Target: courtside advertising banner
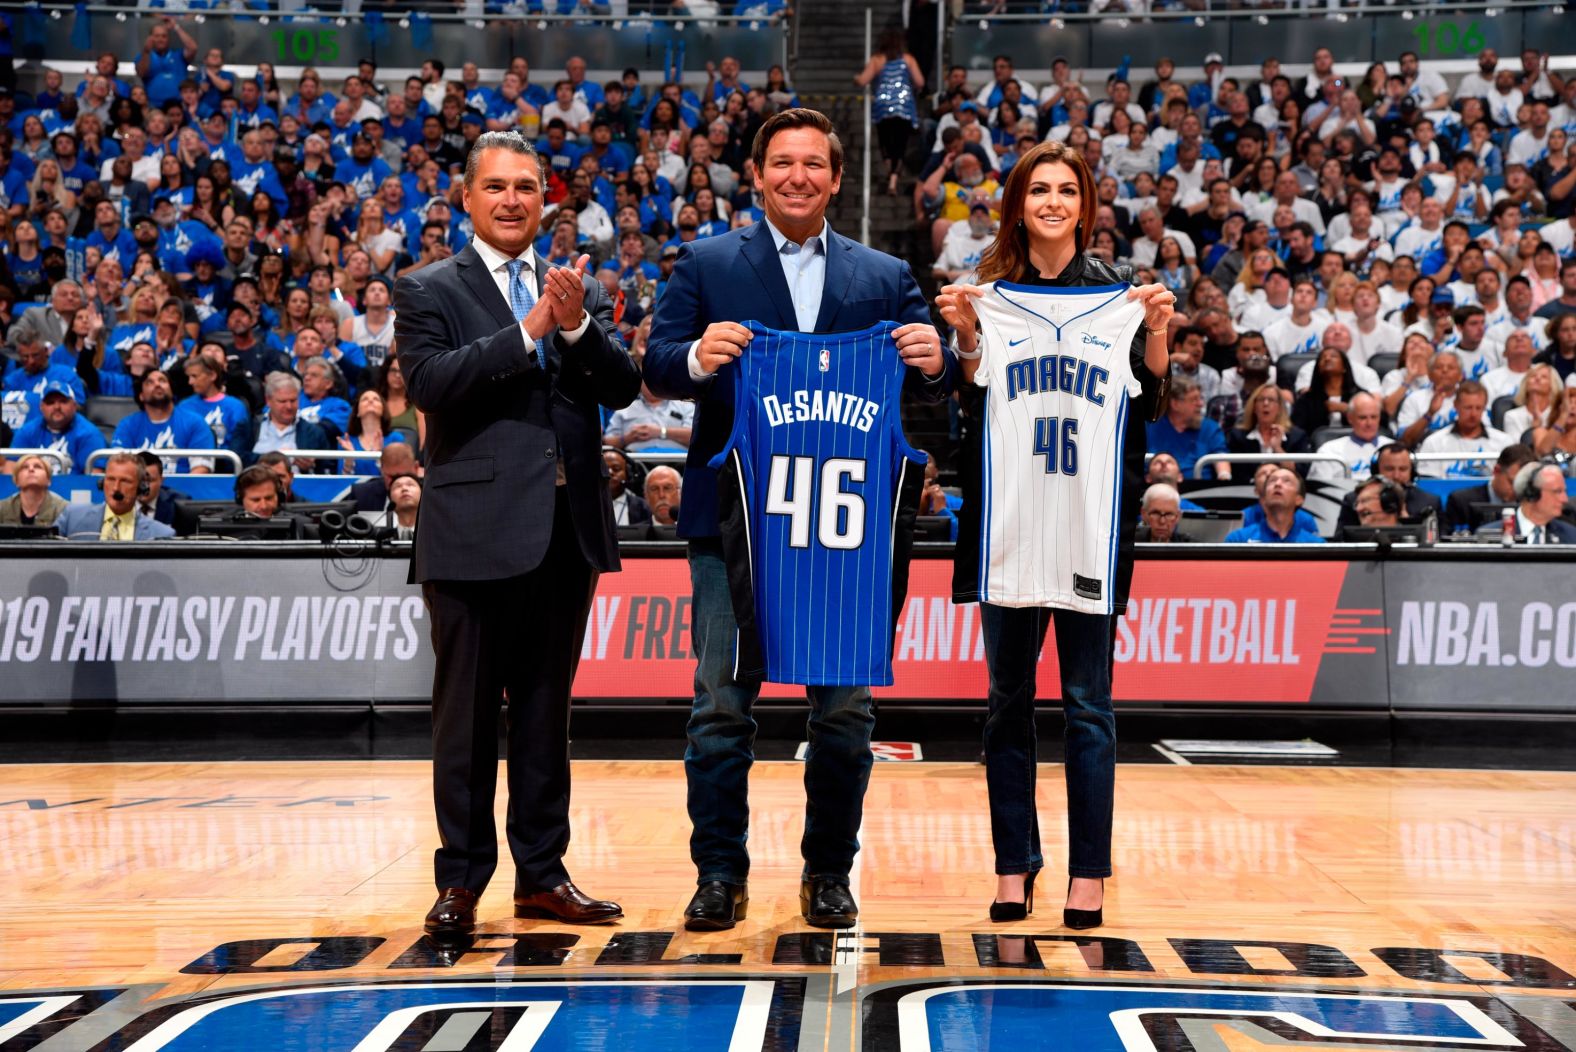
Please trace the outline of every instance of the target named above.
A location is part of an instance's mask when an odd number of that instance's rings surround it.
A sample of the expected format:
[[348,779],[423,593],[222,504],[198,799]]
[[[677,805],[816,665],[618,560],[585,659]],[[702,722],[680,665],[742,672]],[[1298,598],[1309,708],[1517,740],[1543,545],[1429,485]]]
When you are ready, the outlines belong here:
[[[1115,692],[1119,703],[1314,706],[1330,708],[1440,707],[1450,697],[1527,711],[1576,708],[1568,677],[1576,662],[1576,603],[1557,595],[1566,563],[1276,560],[1235,558],[1138,561],[1129,609],[1117,622]],[[406,583],[408,560],[339,553],[256,558],[38,557],[35,550],[0,560],[0,699],[7,703],[125,702],[408,703],[429,699],[433,664],[428,619],[418,588]],[[602,576],[588,623],[574,695],[582,702],[686,699],[693,691],[690,584],[683,558],[627,558],[624,572]],[[950,603],[950,560],[916,559],[894,638],[895,683],[876,692],[884,698],[983,705],[986,683],[978,609]],[[1050,700],[1059,692],[1053,631],[1040,664],[1039,695]],[[802,688],[767,683],[767,698],[802,697]]]

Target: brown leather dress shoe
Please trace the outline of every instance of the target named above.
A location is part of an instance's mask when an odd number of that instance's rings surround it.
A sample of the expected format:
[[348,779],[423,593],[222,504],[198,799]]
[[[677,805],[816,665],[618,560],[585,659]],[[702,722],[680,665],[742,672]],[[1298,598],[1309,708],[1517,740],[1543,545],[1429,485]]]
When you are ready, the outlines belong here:
[[531,893],[517,893],[514,898],[515,917],[554,920],[571,924],[596,924],[609,923],[623,917],[622,908],[615,902],[590,899],[569,880],[550,890]]
[[476,921],[477,894],[462,888],[447,888],[442,890],[436,902],[425,916],[424,928],[428,933],[445,936],[468,935],[474,932]]

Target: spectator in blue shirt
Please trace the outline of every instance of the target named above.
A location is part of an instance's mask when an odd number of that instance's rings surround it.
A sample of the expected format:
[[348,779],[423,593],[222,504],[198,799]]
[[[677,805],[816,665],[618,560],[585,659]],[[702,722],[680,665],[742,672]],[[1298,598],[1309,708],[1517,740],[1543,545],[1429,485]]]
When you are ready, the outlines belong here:
[[580,156],[584,152],[582,148],[568,141],[568,128],[562,120],[556,118],[548,122],[545,131],[545,143],[540,140],[537,144],[537,149],[547,167],[554,173],[567,182],[571,173],[577,169]]
[[238,196],[246,200],[259,190],[267,193],[280,213],[285,213],[289,207],[288,197],[273,164],[266,160],[266,147],[260,132],[254,129],[245,132],[241,137],[241,159],[231,164],[231,183]]
[[[335,395],[335,389],[343,386],[343,379],[334,365],[320,355],[303,360],[299,368],[303,390],[299,402],[299,419],[322,426],[327,430],[331,441],[347,433],[350,425],[351,407],[346,400]],[[302,342],[298,335],[298,348]]]
[[137,247],[133,234],[122,225],[120,213],[114,202],[101,199],[94,208],[95,227],[86,240],[86,248],[98,248],[103,259],[116,259],[126,271],[130,270],[136,257]]
[[4,402],[3,417],[5,424],[14,430],[19,429],[29,420],[39,415],[42,396],[50,384],[60,382],[70,389],[79,404],[86,402],[86,394],[82,381],[73,370],[50,362],[50,350],[47,343],[28,329],[14,335],[16,342],[16,365],[6,374],[3,385]]
[[1263,513],[1262,519],[1232,531],[1224,540],[1228,543],[1324,543],[1324,538],[1297,519],[1305,496],[1305,485],[1301,477],[1289,468],[1277,467],[1267,477],[1260,503]]
[[[188,77],[189,64],[196,54],[198,44],[171,16],[160,16],[151,30],[136,61],[137,72],[143,81],[151,105],[162,108],[166,103],[179,97],[179,84]],[[179,48],[171,46],[171,33],[179,38]]]
[[280,118],[276,111],[262,102],[260,88],[255,80],[246,80],[241,82],[235,116],[237,126],[250,129],[258,127],[266,122],[278,125]]
[[68,129],[56,132],[51,138],[51,147],[56,161],[61,171],[61,184],[72,193],[80,194],[85,183],[98,178],[98,172],[80,161],[76,136]]
[[[1225,453],[1227,449],[1224,433],[1216,422],[1204,417],[1205,403],[1202,391],[1196,382],[1186,377],[1173,377],[1170,382],[1165,415],[1148,425],[1148,452],[1153,453],[1170,453],[1176,460],[1185,479],[1193,476],[1193,468],[1200,457],[1213,453]],[[1230,479],[1230,464],[1221,462],[1214,465],[1217,478]]]
[[15,432],[12,442],[18,448],[45,449],[55,452],[63,459],[61,474],[86,473],[88,455],[107,446],[98,428],[78,413],[76,394],[68,384],[60,381],[50,381],[44,386],[39,414]]
[[[216,449],[212,432],[202,418],[176,406],[168,376],[161,370],[151,370],[143,376],[139,391],[140,411],[123,419],[115,429],[113,443],[116,448],[133,450],[152,449]],[[162,458],[167,469],[176,474],[204,474],[213,472],[212,457]]]
[[370,198],[378,191],[385,180],[394,174],[381,157],[376,156],[372,140],[358,131],[350,140],[350,155],[344,162],[336,165],[336,180],[343,182],[355,197],[362,199]]
[[583,103],[588,113],[593,112],[604,100],[603,90],[599,84],[586,80],[587,63],[582,57],[574,56],[566,62],[565,71],[574,97]]
[[194,393],[180,402],[178,408],[201,418],[208,426],[217,447],[227,449],[244,458],[250,451],[252,441],[249,408],[239,399],[226,393],[226,369],[224,357],[216,346],[208,352],[218,357],[218,362],[206,355],[196,355],[185,360],[183,367],[187,381]]

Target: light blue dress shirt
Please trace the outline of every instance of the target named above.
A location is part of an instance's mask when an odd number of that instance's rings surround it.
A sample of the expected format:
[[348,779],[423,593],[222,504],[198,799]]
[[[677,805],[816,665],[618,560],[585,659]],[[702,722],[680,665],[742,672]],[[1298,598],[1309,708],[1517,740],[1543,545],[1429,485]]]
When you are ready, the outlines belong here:
[[[794,308],[798,331],[813,332],[817,321],[825,284],[829,225],[823,220],[822,232],[807,239],[802,246],[791,241],[768,220],[762,220],[776,245],[778,257]],[[698,383],[710,376],[700,368],[698,357],[699,339],[691,344],[688,359],[690,377]]]

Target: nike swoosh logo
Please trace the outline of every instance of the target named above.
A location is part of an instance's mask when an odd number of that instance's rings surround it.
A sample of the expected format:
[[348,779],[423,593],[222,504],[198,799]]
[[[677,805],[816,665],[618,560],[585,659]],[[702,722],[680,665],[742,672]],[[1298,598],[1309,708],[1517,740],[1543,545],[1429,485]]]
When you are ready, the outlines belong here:
[[1009,341],[1008,348],[1014,347],[1028,341],[1031,337],[1027,337],[1014,341]]

